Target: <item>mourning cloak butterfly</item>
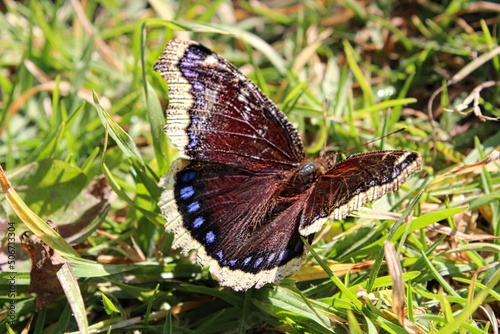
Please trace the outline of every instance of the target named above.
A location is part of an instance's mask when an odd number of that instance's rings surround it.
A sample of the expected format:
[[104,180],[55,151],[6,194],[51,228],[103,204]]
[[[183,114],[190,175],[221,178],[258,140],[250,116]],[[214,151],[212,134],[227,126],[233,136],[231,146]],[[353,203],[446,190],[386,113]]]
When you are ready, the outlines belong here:
[[259,288],[268,283],[280,283],[284,277],[297,272],[307,255],[307,250],[300,238],[301,234],[310,242],[328,218],[343,219],[353,210],[392,191],[396,191],[408,176],[421,168],[421,155],[410,151],[378,151],[353,155],[335,165],[336,155],[313,160],[306,160],[302,142],[298,133],[289,120],[262,91],[231,64],[207,48],[193,41],[170,40],[154,68],[169,84],[169,106],[167,110],[167,123],[164,130],[179,150],[180,159],[176,160],[160,181],[159,186],[164,188],[159,205],[166,222],[166,230],[175,234],[173,247],[182,248],[184,253],[198,248],[198,263],[203,266],[210,266],[210,271],[222,285],[238,290],[246,290],[253,286]]

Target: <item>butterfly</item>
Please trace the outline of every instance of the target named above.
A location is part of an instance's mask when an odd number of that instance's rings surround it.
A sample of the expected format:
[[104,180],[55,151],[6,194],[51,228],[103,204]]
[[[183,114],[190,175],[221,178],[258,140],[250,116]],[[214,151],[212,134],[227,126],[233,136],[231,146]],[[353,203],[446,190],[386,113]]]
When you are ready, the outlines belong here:
[[310,243],[327,219],[342,219],[355,209],[398,189],[408,176],[421,169],[422,161],[420,153],[409,151],[379,151],[355,154],[335,164],[336,155],[310,160],[306,159],[302,141],[297,131],[287,117],[261,90],[230,63],[209,49],[193,41],[170,40],[154,68],[168,83],[169,104],[167,110],[167,123],[164,130],[179,151],[179,157],[158,183],[163,190],[159,206],[166,221],[166,231],[174,234],[173,248],[181,248],[184,254],[193,249],[198,249],[197,262],[203,266],[209,266],[212,275],[221,285],[244,291],[252,287],[259,288],[268,283],[280,283],[284,277],[297,272],[308,254],[300,235]]

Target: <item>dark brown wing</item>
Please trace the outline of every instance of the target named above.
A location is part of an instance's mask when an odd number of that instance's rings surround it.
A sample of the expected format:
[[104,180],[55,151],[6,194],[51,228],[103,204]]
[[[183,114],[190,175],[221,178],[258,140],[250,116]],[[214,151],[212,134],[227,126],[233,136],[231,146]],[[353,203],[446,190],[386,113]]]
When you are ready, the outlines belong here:
[[192,160],[218,162],[239,166],[253,171],[275,171],[294,167],[304,159],[303,145],[296,130],[287,118],[261,90],[232,65],[212,51],[194,41],[170,40],[166,46],[164,52],[154,67],[169,84],[169,106],[167,110],[167,124],[164,130],[179,150],[180,157]]
[[259,175],[236,167],[218,163],[196,162],[178,159],[160,182],[160,186],[165,189],[159,205],[167,222],[165,230],[175,234],[173,248],[181,247],[185,253],[192,249],[198,249],[198,263],[203,266],[210,265],[210,272],[219,280],[220,284],[231,287],[235,290],[246,290],[253,286],[258,288],[267,283],[280,283],[283,278],[298,271],[307,254],[298,230],[303,207],[301,201],[277,203],[273,195],[279,184],[276,175]]
[[304,198],[304,208],[299,231],[304,236],[310,235],[320,230],[325,221],[329,217],[338,220],[346,217],[351,212],[371,201],[381,197],[388,192],[395,191],[404,183],[408,176],[421,169],[422,162],[420,154],[410,151],[376,151],[353,155],[340,162],[319,178],[314,185],[308,191],[308,196]]

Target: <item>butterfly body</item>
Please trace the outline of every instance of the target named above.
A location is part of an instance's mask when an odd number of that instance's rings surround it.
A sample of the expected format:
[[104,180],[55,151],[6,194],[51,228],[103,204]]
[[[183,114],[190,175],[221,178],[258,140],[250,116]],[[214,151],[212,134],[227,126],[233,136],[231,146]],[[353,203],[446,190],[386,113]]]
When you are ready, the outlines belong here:
[[319,231],[327,218],[342,219],[350,212],[390,191],[394,191],[413,173],[421,168],[421,158],[418,153],[409,151],[378,151],[353,155],[335,165],[335,156],[306,160],[301,138],[289,120],[260,89],[223,58],[196,42],[172,40],[167,45],[155,68],[169,83],[169,103],[165,131],[179,150],[180,159],[174,162],[159,184],[164,190],[159,205],[167,221],[166,230],[175,234],[174,245],[185,252],[198,248],[198,263],[208,267],[221,284],[237,290],[246,290],[253,286],[260,287],[267,283],[280,283],[284,276],[297,272],[308,253],[299,236],[311,241],[315,232]]

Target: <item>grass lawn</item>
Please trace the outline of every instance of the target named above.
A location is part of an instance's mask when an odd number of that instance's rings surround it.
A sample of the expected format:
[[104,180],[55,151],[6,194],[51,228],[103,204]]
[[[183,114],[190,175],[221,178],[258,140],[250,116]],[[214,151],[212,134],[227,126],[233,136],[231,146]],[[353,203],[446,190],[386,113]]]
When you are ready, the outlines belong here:
[[[497,2],[460,0],[438,1],[182,1],[18,1],[6,0],[0,3],[0,162],[3,169],[0,226],[0,333],[481,333],[498,333],[500,318],[500,162],[496,149],[500,151],[500,27],[500,6]],[[339,221],[329,220],[315,237],[308,256],[299,272],[280,283],[240,293],[220,286],[207,269],[196,264],[196,251],[185,256],[172,247],[173,235],[166,233],[158,204],[162,190],[157,185],[179,153],[162,130],[166,122],[168,84],[152,69],[168,39],[192,39],[210,48],[236,66],[278,105],[301,135],[307,158],[340,152],[340,157],[376,150],[407,150],[421,153],[424,168],[408,178],[396,193],[390,193]]]

